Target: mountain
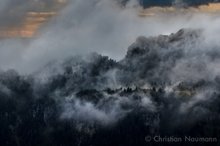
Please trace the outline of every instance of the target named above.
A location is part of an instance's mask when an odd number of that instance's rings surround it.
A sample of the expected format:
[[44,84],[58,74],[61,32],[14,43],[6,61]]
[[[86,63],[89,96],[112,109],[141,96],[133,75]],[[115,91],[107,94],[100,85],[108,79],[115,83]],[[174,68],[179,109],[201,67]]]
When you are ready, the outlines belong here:
[[[137,145],[161,145],[161,143],[145,141],[147,136],[175,137],[184,139],[184,136],[213,138],[213,145],[220,145],[215,139],[219,138],[220,130],[220,118],[219,114],[220,110],[220,102],[219,98],[220,81],[218,65],[220,60],[220,52],[218,48],[206,44],[204,39],[202,30],[182,29],[175,33],[168,35],[160,35],[156,37],[140,37],[129,47],[126,55],[122,60],[116,61],[104,56],[94,53],[87,56],[79,56],[71,57],[63,61],[52,62],[47,65],[38,72],[27,76],[19,75],[16,71],[12,70],[0,73],[0,143],[5,146],[10,145],[42,145],[77,145],[84,146],[93,145],[97,146],[120,145],[132,146]],[[185,143],[172,143],[166,142],[162,145],[182,145]],[[189,143],[185,142],[189,145],[202,144],[200,143]]]

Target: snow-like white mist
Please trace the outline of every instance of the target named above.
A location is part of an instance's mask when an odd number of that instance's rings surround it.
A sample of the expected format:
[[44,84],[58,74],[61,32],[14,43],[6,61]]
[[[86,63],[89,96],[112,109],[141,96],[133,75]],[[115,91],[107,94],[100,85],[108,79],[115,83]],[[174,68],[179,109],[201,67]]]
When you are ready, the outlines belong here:
[[[176,10],[172,12],[156,8],[152,12],[146,11],[143,18],[142,8],[137,1],[111,0],[69,0],[65,7],[55,16],[42,26],[37,35],[30,38],[5,38],[0,40],[0,85],[0,145],[80,145],[84,146],[93,145],[97,146],[110,145],[146,145],[144,140],[146,135],[187,136],[219,137],[220,132],[219,120],[220,94],[220,44],[218,39],[220,35],[220,16],[217,12],[213,13],[198,12],[185,9]],[[6,12],[11,5],[4,0],[0,6],[0,12]],[[19,22],[23,22],[24,15],[29,9],[29,4],[25,7],[19,7],[23,14],[19,17]],[[6,19],[7,23],[0,23],[3,27],[14,23],[10,19]],[[175,1],[175,5],[181,6],[183,1]],[[47,0],[48,3],[53,0]]]
[[[161,34],[170,34],[182,28],[199,28],[203,29],[207,32],[205,35],[207,42],[211,45],[218,45],[218,38],[217,40],[219,30],[218,26],[220,18],[217,14],[213,14],[184,12],[175,12],[171,14],[167,13],[163,14],[159,12],[154,16],[140,17],[139,14],[142,9],[138,2],[134,0],[122,5],[118,1],[112,0],[69,0],[68,4],[53,18],[39,30],[38,35],[29,40],[13,39],[4,39],[0,40],[0,68],[4,70],[6,69],[13,68],[22,73],[29,73],[37,70],[49,62],[55,60],[63,59],[67,57],[82,54],[87,54],[93,52],[97,52],[109,56],[114,59],[119,60],[123,58],[126,53],[128,46],[135,41],[138,36],[153,36]],[[27,11],[28,8],[21,9]],[[8,5],[7,9],[12,5]],[[2,11],[4,8],[2,4]],[[8,23],[12,23],[9,20]]]

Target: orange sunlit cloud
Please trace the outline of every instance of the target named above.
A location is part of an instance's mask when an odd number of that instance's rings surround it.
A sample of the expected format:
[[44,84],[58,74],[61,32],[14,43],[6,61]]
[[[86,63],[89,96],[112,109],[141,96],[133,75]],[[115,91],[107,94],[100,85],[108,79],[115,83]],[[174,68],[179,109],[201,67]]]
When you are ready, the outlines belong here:
[[55,12],[29,12],[26,17],[22,25],[20,26],[15,27],[5,28],[0,29],[0,37],[32,37],[37,31],[42,24],[48,20],[48,19],[56,14]]
[[4,38],[19,37],[29,38],[35,36],[38,31],[42,24],[43,24],[48,21],[51,17],[56,15],[60,7],[64,5],[67,1],[68,0],[57,0],[56,10],[50,10],[39,12],[35,12],[33,11],[27,12],[26,16],[22,25],[17,26],[13,27],[4,28],[0,28],[0,38]]
[[197,13],[195,12],[204,13],[213,13],[220,12],[220,3],[211,3],[207,5],[203,5],[196,7],[183,8],[169,7],[153,7],[145,9],[140,11],[139,16],[144,17],[150,16],[154,16],[158,13],[165,13],[182,12],[192,12]]
[[[0,38],[21,37],[28,38],[32,37],[37,34],[38,31],[42,25],[43,24],[48,21],[51,17],[56,15],[58,10],[57,8],[56,10],[39,12],[33,12],[31,11],[26,14],[26,19],[25,17],[24,21],[21,26],[6,28],[0,28]],[[139,12],[139,16],[144,17],[152,17],[156,15],[158,13],[164,13],[183,12],[192,12],[213,13],[220,12],[220,3],[211,3],[207,5],[203,5],[196,7],[183,8],[169,7],[153,7],[142,10]],[[64,5],[67,1],[68,0],[57,0],[58,7]]]

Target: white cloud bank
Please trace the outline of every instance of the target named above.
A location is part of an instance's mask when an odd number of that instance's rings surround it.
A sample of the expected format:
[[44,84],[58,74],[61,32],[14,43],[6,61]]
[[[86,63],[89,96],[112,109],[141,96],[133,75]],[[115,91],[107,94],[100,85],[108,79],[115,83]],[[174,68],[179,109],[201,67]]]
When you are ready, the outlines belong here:
[[18,39],[8,39],[0,41],[0,68],[4,70],[10,68],[14,68],[22,73],[27,73],[35,71],[51,60],[62,59],[72,55],[85,54],[92,52],[97,52],[109,56],[114,59],[120,60],[126,53],[128,46],[132,44],[138,36],[144,35],[145,36],[154,36],[160,34],[169,34],[183,28],[201,28],[205,30],[206,45],[220,45],[218,40],[220,30],[219,26],[220,22],[220,15],[216,14],[196,13],[187,13],[175,12],[171,14],[161,14],[151,17],[140,17],[139,12],[140,8],[137,4],[135,0],[128,3],[126,7],[119,6],[115,0],[70,0],[67,5],[60,13],[41,29],[38,36],[27,41]]

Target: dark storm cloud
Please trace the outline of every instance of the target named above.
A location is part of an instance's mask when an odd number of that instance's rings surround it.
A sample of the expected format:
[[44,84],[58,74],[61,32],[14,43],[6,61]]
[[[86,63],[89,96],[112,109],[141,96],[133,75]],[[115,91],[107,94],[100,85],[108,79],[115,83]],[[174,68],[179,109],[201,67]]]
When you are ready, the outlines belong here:
[[143,7],[158,6],[171,6],[173,5],[182,3],[186,5],[187,6],[195,6],[202,5],[214,2],[219,2],[219,0],[140,0],[140,4],[141,3],[145,6]]
[[[185,6],[183,7],[196,6],[194,7],[201,5],[207,5],[209,3],[213,3],[220,2],[219,0],[136,0],[140,3],[139,4],[145,8],[157,6],[158,7],[176,6]],[[123,5],[124,5],[128,2],[130,1],[128,0],[117,0]]]

